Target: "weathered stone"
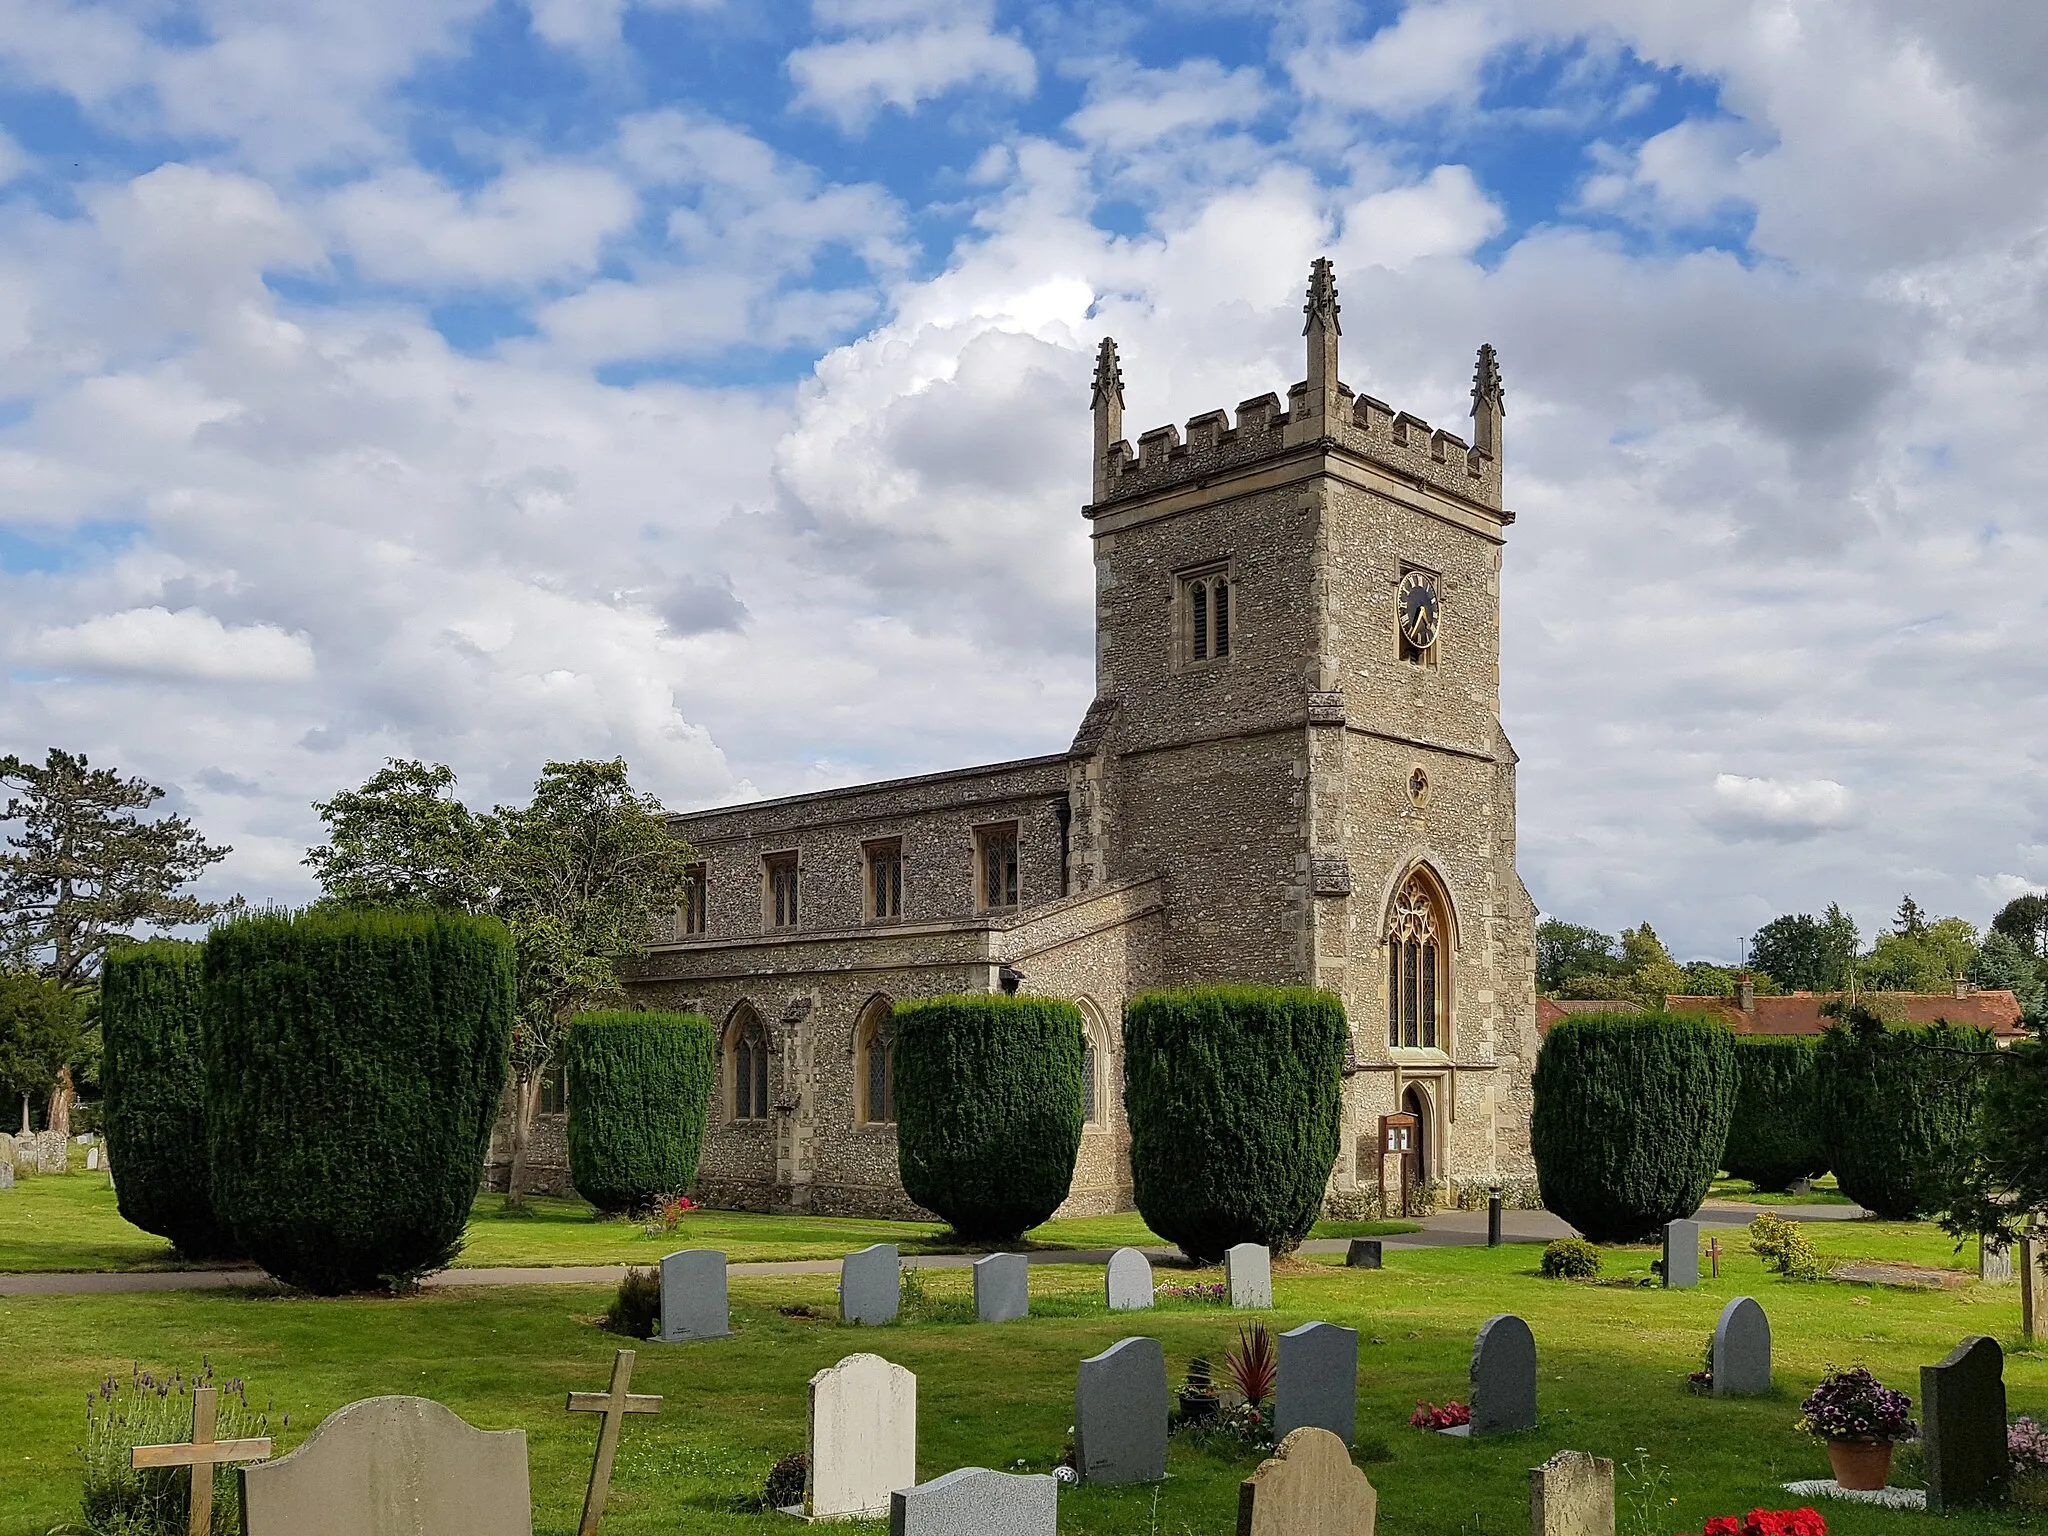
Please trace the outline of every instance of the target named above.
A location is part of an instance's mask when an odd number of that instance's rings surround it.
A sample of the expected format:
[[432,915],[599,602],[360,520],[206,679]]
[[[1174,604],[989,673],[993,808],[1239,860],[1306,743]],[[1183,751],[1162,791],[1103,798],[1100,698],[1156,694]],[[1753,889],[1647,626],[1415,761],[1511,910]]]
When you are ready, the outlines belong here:
[[447,1407],[422,1397],[388,1396],[356,1401],[330,1414],[296,1450],[275,1460],[255,1463],[240,1470],[246,1536],[532,1536],[526,1436],[523,1430],[482,1431],[467,1424]]
[[997,1253],[974,1261],[972,1268],[977,1320],[986,1323],[1003,1322],[1027,1317],[1029,1310],[1028,1263],[1024,1255]]
[[1530,1472],[1531,1536],[1614,1536],[1616,1528],[1614,1462],[1580,1452],[1566,1449]]
[[1083,1482],[1108,1484],[1158,1481],[1165,1476],[1169,1405],[1163,1348],[1156,1338],[1125,1338],[1100,1354],[1082,1361],[1078,1372],[1074,1429],[1077,1467]]
[[1760,1395],[1770,1392],[1772,1379],[1770,1322],[1760,1305],[1752,1298],[1741,1296],[1732,1299],[1720,1313],[1713,1336],[1711,1356],[1712,1391],[1714,1396]]
[[1701,1225],[1695,1220],[1675,1220],[1665,1224],[1662,1263],[1662,1278],[1664,1286],[1672,1288],[1688,1288],[1698,1286]]
[[962,1468],[918,1486],[891,1492],[890,1536],[1057,1536],[1056,1481],[1047,1474],[1015,1475],[978,1468]]
[[1148,1309],[1154,1305],[1153,1275],[1149,1261],[1143,1253],[1131,1248],[1120,1248],[1112,1255],[1107,1266],[1105,1280],[1107,1308],[1112,1311]]
[[1474,1437],[1531,1429],[1537,1424],[1537,1354],[1533,1334],[1525,1321],[1512,1314],[1499,1314],[1486,1321],[1475,1339],[1470,1368],[1470,1435]]
[[1359,1336],[1356,1330],[1316,1321],[1279,1334],[1273,1434],[1281,1439],[1297,1428],[1312,1426],[1332,1432],[1348,1447],[1355,1433]]
[[661,1262],[661,1327],[658,1337],[661,1342],[686,1342],[731,1336],[725,1253],[715,1250],[682,1250],[665,1256]]
[[2021,1288],[2022,1339],[2030,1343],[2039,1341],[2045,1301],[2048,1301],[2048,1278],[2043,1271],[2043,1243],[2030,1228],[2020,1239],[2017,1259],[2018,1277]]
[[839,1290],[840,1317],[843,1323],[872,1326],[895,1321],[900,1307],[901,1283],[901,1260],[897,1244],[877,1243],[843,1257]]
[[16,1181],[16,1174],[15,1165],[10,1161],[0,1163],[0,1189],[11,1189],[15,1187]]
[[1377,1495],[1365,1474],[1352,1463],[1345,1443],[1332,1432],[1305,1426],[1283,1436],[1274,1454],[1241,1483],[1237,1536],[1375,1536]]
[[1383,1245],[1380,1239],[1352,1239],[1349,1244],[1346,1257],[1346,1267],[1378,1270],[1383,1267]]
[[1244,1243],[1232,1247],[1224,1254],[1229,1304],[1234,1309],[1271,1309],[1273,1302],[1269,1250],[1261,1244]]
[[88,1147],[85,1166],[87,1171],[99,1171],[101,1158],[100,1148],[95,1145]]
[[872,1354],[858,1353],[816,1373],[810,1380],[810,1419],[804,1512],[815,1520],[877,1516],[890,1513],[892,1492],[915,1484],[916,1436],[916,1379],[913,1373]]
[[1933,1511],[1993,1503],[2003,1498],[2010,1479],[2002,1350],[1996,1341],[1983,1335],[1966,1338],[1939,1364],[1921,1368],[1921,1407],[1928,1508]]
[[40,1171],[44,1173],[66,1173],[69,1169],[69,1148],[68,1139],[61,1131],[47,1130],[35,1136]]
[[2013,1245],[2007,1243],[1998,1243],[1980,1236],[1978,1274],[1980,1282],[1994,1284],[2009,1284],[2015,1280]]

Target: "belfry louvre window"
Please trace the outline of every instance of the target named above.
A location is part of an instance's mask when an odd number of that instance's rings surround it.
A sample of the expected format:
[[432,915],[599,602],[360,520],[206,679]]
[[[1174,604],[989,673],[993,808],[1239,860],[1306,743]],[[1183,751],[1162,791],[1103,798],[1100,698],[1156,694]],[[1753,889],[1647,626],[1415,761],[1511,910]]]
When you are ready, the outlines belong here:
[[1235,594],[1225,569],[1221,567],[1181,577],[1181,627],[1184,659],[1191,663],[1204,663],[1224,659],[1231,655]]
[[977,905],[984,910],[1014,907],[1019,903],[1018,857],[1018,831],[1016,822],[976,828]]
[[678,913],[678,933],[680,938],[704,934],[707,930],[708,913],[707,906],[708,883],[706,866],[700,862],[687,866],[684,876],[682,905]]
[[866,915],[871,920],[889,920],[902,916],[902,846],[900,838],[866,843],[864,850],[866,865]]
[[735,1030],[731,1058],[733,1117],[739,1120],[766,1120],[769,1116],[769,1053],[765,1030],[757,1019],[749,1019]]
[[1388,998],[1390,1047],[1439,1048],[1444,1034],[1440,1027],[1444,927],[1434,895],[1423,877],[1411,875],[1395,900],[1387,941],[1389,968]]
[[789,853],[768,856],[765,860],[764,918],[767,926],[778,929],[797,927],[798,921],[799,871],[797,854]]

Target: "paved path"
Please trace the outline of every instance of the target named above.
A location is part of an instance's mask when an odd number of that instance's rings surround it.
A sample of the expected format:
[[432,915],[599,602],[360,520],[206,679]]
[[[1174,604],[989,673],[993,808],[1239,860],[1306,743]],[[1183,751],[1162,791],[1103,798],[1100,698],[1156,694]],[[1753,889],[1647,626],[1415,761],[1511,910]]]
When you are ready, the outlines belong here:
[[[269,1285],[269,1277],[255,1267],[217,1270],[0,1275],[0,1297],[208,1290]],[[510,1286],[610,1284],[624,1276],[629,1265],[457,1268],[430,1275],[421,1284],[428,1289]],[[1422,1231],[1388,1236],[1382,1240],[1389,1250],[1451,1246],[1483,1246],[1486,1239],[1486,1211],[1447,1211],[1421,1219]],[[1759,1210],[1770,1209],[1795,1220],[1843,1220],[1864,1214],[1855,1206],[1764,1207],[1715,1201],[1703,1206],[1696,1218],[1705,1226],[1745,1226]],[[1503,1239],[1516,1244],[1544,1243],[1573,1234],[1569,1225],[1548,1212],[1512,1210],[1503,1213]],[[839,1260],[735,1262],[728,1269],[732,1277],[837,1274]],[[1028,1255],[1030,1264],[1106,1264],[1114,1249],[1038,1251]],[[968,1268],[974,1254],[906,1255],[905,1266],[940,1269]],[[1317,1239],[1302,1244],[1302,1253],[1341,1254],[1349,1247],[1346,1239]],[[1155,1258],[1175,1257],[1177,1250],[1164,1247],[1143,1250]]]

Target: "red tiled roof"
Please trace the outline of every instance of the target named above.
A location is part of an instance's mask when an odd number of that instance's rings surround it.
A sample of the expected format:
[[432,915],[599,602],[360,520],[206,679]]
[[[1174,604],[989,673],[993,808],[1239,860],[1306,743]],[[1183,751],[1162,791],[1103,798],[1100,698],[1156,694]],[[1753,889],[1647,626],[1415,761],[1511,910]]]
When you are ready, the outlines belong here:
[[[2025,1035],[2021,1009],[2013,992],[2005,990],[1979,990],[1961,998],[1950,993],[1864,993],[1886,1016],[1917,1024],[1945,1021],[1956,1025],[1991,1029],[2001,1040]],[[1778,997],[1757,996],[1749,1013],[1738,1008],[1732,998],[1670,995],[1665,1004],[1672,1011],[1705,1013],[1720,1017],[1740,1033],[1780,1035],[1818,1035],[1833,1021],[1821,1013],[1821,1006],[1847,994],[1796,992]]]

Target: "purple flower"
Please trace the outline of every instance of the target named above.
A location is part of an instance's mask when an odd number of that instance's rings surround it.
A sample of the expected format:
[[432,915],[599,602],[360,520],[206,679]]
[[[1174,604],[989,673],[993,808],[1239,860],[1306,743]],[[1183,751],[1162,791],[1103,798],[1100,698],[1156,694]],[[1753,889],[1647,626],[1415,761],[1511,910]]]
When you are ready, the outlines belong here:
[[1886,1388],[1864,1367],[1829,1374],[1802,1404],[1802,1416],[1797,1427],[1827,1439],[1886,1441],[1907,1437],[1913,1432],[1910,1400],[1905,1394]]

